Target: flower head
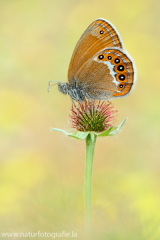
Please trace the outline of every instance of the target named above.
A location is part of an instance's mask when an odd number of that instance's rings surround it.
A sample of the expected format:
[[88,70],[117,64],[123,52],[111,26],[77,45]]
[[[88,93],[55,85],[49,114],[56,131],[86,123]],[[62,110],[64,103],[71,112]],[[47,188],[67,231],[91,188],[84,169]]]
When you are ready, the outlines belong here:
[[82,103],[78,102],[78,106],[76,106],[72,105],[71,111],[69,115],[69,120],[71,127],[79,131],[87,132],[88,131],[101,132],[106,130],[110,127],[114,125],[117,114],[117,110],[115,110],[112,103],[108,101],[99,101],[97,102],[95,101],[86,100]]

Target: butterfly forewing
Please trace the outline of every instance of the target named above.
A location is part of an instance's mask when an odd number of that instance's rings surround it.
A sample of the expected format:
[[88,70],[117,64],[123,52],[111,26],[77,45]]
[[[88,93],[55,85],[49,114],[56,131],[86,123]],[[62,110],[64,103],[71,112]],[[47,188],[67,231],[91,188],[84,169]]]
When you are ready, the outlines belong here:
[[68,72],[68,82],[72,84],[73,79],[75,75],[85,62],[86,62],[96,54],[96,53],[105,48],[114,47],[122,48],[122,42],[119,35],[117,31],[113,25],[107,21],[102,19],[98,19],[89,25],[89,26],[85,31],[79,40],[76,46],[71,59]]

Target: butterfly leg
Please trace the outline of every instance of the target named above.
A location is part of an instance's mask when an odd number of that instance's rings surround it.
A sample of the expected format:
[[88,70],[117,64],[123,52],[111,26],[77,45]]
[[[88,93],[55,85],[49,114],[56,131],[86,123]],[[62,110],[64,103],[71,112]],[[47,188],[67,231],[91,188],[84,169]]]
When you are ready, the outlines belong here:
[[73,105],[74,105],[76,109],[77,115],[78,117],[78,112],[77,107],[75,103],[72,98],[73,97],[70,97]]
[[92,102],[92,104],[95,106],[96,110],[100,111],[99,110],[93,101],[87,93],[84,94],[88,97],[87,98]]

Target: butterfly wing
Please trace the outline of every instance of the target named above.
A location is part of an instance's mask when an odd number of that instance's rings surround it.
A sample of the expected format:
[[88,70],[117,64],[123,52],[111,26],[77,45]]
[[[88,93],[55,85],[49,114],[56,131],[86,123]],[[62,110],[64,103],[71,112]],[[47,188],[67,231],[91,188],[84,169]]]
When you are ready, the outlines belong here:
[[96,54],[90,59],[79,69],[74,78],[76,82],[76,88],[83,90],[85,97],[96,100],[106,100],[110,98],[121,97],[126,96],[131,90],[135,81],[135,67],[133,61],[129,55],[121,49],[117,48],[108,48],[102,50]]
[[96,54],[96,53],[105,48],[114,47],[122,48],[122,41],[115,27],[110,23],[106,20],[102,19],[97,19],[89,25],[77,43],[72,56],[69,67],[68,74],[68,80],[70,84],[72,84],[73,78],[77,72],[82,66],[85,62]]

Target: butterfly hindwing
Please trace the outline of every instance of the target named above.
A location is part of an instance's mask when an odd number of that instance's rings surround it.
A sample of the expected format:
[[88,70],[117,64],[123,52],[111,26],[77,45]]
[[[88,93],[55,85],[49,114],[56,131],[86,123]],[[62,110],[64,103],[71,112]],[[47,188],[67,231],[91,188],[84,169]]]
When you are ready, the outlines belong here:
[[135,80],[135,74],[132,60],[124,50],[117,48],[108,48],[102,50],[96,54],[83,65],[76,74],[74,78],[76,82],[77,87],[83,90],[87,98],[98,100],[105,100],[108,98],[122,97],[128,94],[132,88],[133,84]]

